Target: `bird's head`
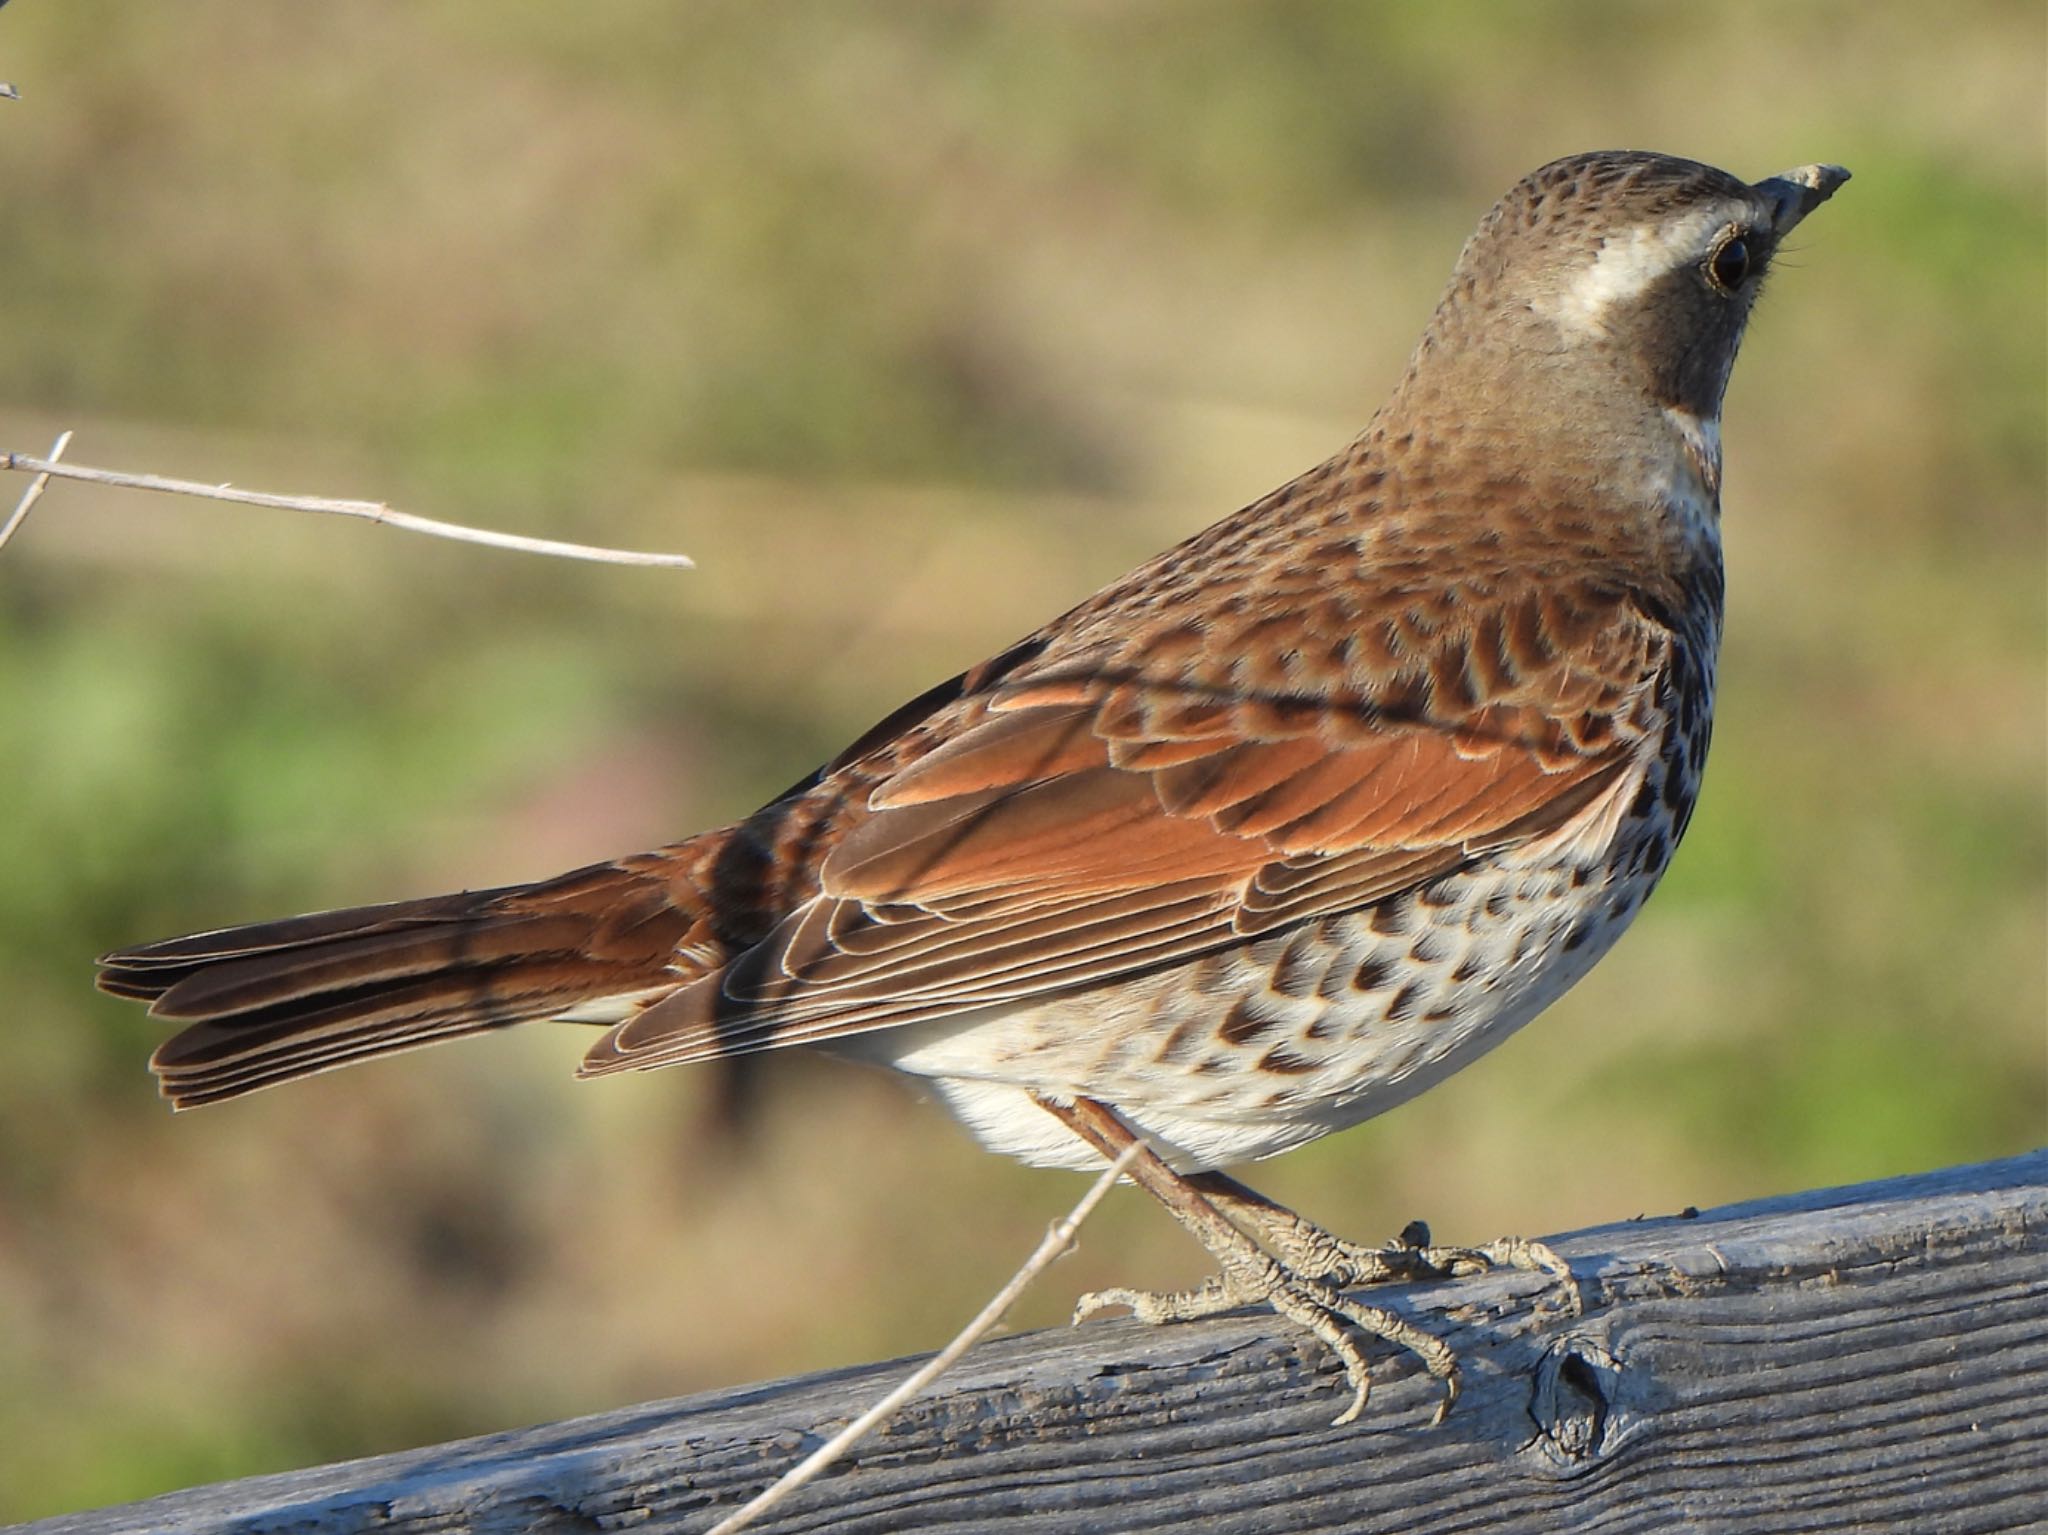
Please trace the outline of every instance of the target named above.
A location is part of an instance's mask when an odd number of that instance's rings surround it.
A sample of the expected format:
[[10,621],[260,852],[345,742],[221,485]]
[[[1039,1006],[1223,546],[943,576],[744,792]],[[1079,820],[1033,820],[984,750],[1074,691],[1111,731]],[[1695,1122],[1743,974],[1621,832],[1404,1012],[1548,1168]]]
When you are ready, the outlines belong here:
[[1454,401],[1482,416],[1508,417],[1524,435],[1536,427],[1552,441],[1570,437],[1576,423],[1611,423],[1660,412],[1716,438],[1723,392],[1755,298],[1787,234],[1849,178],[1841,167],[1810,164],[1751,185],[1708,165],[1654,153],[1605,151],[1564,158],[1533,172],[1500,200],[1465,246],[1441,304],[1414,358],[1405,392],[1420,384],[1442,404]]

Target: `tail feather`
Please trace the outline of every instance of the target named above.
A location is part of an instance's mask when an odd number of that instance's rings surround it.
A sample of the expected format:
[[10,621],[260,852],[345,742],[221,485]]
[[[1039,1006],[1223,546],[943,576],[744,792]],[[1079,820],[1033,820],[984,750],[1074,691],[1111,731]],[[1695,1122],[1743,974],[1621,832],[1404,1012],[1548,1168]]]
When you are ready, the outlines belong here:
[[186,1025],[157,1049],[150,1063],[163,1093],[179,1108],[217,1102],[302,1076],[460,1036],[568,1014],[617,1015],[666,994],[693,974],[681,956],[705,949],[696,887],[684,872],[694,860],[647,858],[624,865],[598,865],[549,882],[322,913],[165,940],[102,956],[99,986],[110,993],[149,1002],[151,1014]]
[[165,1062],[161,1052],[150,1062],[165,1096],[179,1109],[228,1100],[259,1089],[359,1062],[501,1027],[510,1022],[449,1018],[416,1020],[402,1030],[374,1030],[336,1038],[315,1049],[276,1041],[218,1064],[194,1066]]
[[494,967],[512,966],[524,973],[538,955],[574,955],[589,936],[589,924],[565,914],[538,918],[455,917],[407,932],[336,937],[312,946],[301,945],[226,959],[183,974],[157,997],[151,1011],[170,1020],[201,1020],[249,1014],[314,996],[345,995],[366,986],[382,991],[412,977],[441,978],[455,973],[487,976]]

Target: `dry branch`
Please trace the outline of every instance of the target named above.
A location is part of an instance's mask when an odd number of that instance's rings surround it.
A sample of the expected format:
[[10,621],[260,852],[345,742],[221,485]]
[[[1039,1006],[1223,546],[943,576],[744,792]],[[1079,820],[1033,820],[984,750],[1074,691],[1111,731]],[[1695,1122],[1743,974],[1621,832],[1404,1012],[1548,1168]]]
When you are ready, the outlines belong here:
[[1148,1144],[1142,1140],[1134,1140],[1109,1164],[1065,1218],[1053,1224],[1025,1263],[953,1340],[819,1448],[728,1517],[716,1524],[706,1535],[736,1535],[831,1466],[896,1409],[925,1389],[1001,1321],[1032,1281],[1072,1248],[1078,1228]]
[[55,470],[55,462],[61,458],[73,434],[67,429],[57,437],[44,464],[51,466],[36,474],[4,526],[0,526],[0,548],[4,546],[14,535],[43,494]]
[[557,557],[611,564],[693,569],[694,562],[686,555],[613,549],[474,528],[402,512],[382,502],[280,494],[243,490],[226,483],[215,484],[57,463],[57,454],[70,435],[67,431],[49,459],[16,453],[0,454],[0,469],[36,474],[37,478],[6,528],[10,535],[50,477],[273,508],[353,517],[447,539]]

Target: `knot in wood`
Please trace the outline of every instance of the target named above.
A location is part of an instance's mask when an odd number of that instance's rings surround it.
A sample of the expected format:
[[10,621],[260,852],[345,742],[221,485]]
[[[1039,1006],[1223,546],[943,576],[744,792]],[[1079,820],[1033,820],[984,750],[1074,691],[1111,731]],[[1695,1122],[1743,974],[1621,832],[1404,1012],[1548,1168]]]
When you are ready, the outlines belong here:
[[1536,1365],[1531,1413],[1537,1428],[1537,1446],[1556,1469],[1569,1473],[1585,1470],[1613,1448],[1617,1436],[1614,1431],[1622,1364],[1617,1357],[1591,1336],[1576,1332],[1554,1341]]

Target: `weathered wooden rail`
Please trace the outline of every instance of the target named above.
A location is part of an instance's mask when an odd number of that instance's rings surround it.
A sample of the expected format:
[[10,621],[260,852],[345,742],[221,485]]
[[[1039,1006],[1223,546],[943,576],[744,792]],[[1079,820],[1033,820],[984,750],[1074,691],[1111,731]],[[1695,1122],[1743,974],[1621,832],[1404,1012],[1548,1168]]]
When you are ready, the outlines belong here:
[[[990,1342],[835,1469],[755,1527],[766,1532],[1270,1532],[1909,1531],[1921,1535],[2048,1528],[2048,1150],[1988,1164],[1553,1237],[1580,1275],[1588,1310],[1577,1320],[1531,1318],[1543,1280],[1509,1274],[1384,1295],[1454,1341],[1466,1364],[1465,1395],[1444,1427],[1425,1428],[1437,1389],[1407,1362],[1388,1358],[1364,1421],[1340,1430],[1327,1424],[1344,1397],[1325,1351],[1253,1313],[1157,1330],[1111,1322]],[[901,1361],[715,1393],[393,1455],[219,1485],[21,1527],[37,1535],[395,1532],[703,1531],[899,1377]]]

